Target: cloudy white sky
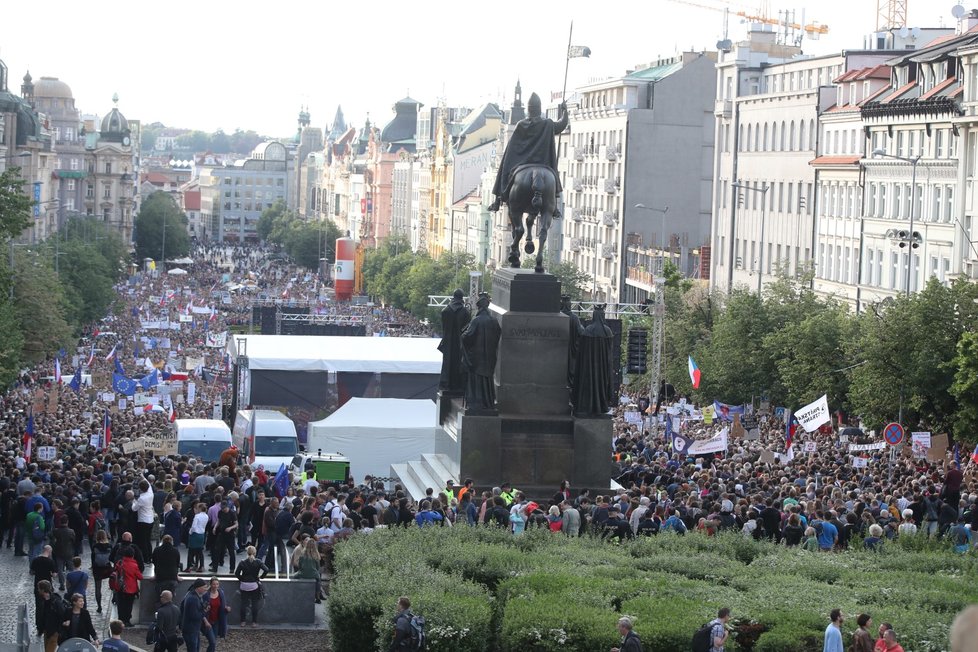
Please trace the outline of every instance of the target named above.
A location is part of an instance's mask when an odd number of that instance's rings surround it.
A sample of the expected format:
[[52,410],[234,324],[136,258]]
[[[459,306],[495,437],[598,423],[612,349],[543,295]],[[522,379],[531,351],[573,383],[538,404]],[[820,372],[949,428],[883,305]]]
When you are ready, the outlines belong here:
[[[27,2],[5,3],[0,29],[0,57],[10,69],[11,90],[17,91],[26,68],[34,77],[55,76],[71,85],[77,104],[84,112],[104,114],[110,109],[113,92],[120,95],[120,109],[130,118],[204,130],[253,129],[267,135],[292,135],[300,105],[308,105],[314,126],[327,126],[340,103],[349,122],[361,125],[366,116],[383,125],[391,118],[393,102],[407,94],[431,106],[442,96],[451,105],[474,106],[486,101],[510,101],[515,80],[521,77],[525,96],[535,90],[545,98],[561,87],[569,24],[574,21],[574,43],[591,47],[592,58],[571,60],[570,88],[687,49],[714,48],[723,31],[723,13],[674,0],[454,1],[437,0],[353,2],[310,0],[213,0],[209,2],[169,3],[117,0],[90,0],[84,3],[50,0],[41,6]],[[817,41],[805,40],[805,52],[817,55],[862,47],[863,36],[875,28],[877,0],[767,0],[770,16],[784,9],[796,11],[795,20],[828,24],[830,32]],[[909,0],[908,23],[912,26],[952,25],[952,0]],[[695,5],[754,9],[765,0],[689,0]],[[743,37],[746,27],[731,15],[730,38]]]

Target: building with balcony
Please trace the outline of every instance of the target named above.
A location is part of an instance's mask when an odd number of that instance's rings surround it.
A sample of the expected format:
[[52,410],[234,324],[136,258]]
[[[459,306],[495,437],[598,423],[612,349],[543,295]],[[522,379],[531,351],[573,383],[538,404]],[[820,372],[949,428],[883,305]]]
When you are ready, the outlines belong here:
[[692,276],[698,271],[691,252],[709,243],[710,207],[709,199],[712,179],[714,105],[716,68],[713,54],[687,52],[627,73],[620,77],[578,88],[576,100],[569,102],[570,132],[558,153],[564,173],[564,218],[561,259],[572,262],[582,271],[593,276],[592,293],[594,300],[638,302],[647,298],[652,288],[629,278],[626,239],[644,247],[675,250],[683,273]]

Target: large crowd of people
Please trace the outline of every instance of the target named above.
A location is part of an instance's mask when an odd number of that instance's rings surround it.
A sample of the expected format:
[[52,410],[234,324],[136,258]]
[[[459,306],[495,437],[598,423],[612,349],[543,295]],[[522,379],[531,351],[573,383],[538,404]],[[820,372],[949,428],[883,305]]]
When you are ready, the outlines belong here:
[[[728,530],[814,551],[839,551],[855,545],[879,549],[898,536],[946,537],[957,550],[968,550],[978,525],[978,478],[966,452],[960,469],[951,455],[939,461],[903,456],[891,460],[886,449],[856,453],[865,463],[858,466],[836,432],[807,436],[815,452],[801,452],[799,440],[793,461],[780,462],[771,453],[784,453],[784,422],[773,414],[759,417],[757,437],[732,438],[726,453],[691,456],[677,451],[657,420],[672,417],[639,415],[625,393],[615,412],[613,451],[618,489],[595,495],[564,483],[550,496],[527,496],[512,486],[475,487],[471,481],[429,488],[427,497],[413,502],[402,488],[367,477],[338,484],[318,483],[311,469],[285,487],[274,483],[274,470],[240,464],[233,449],[211,464],[191,457],[125,451],[126,442],[161,435],[174,417],[211,417],[216,403],[230,404],[230,363],[222,346],[208,346],[210,336],[249,322],[255,299],[307,303],[317,312],[368,315],[375,324],[398,324],[397,334],[430,335],[427,325],[401,311],[373,306],[335,305],[303,272],[252,247],[198,247],[186,275],[143,272],[119,284],[112,314],[91,329],[76,347],[26,369],[0,400],[0,541],[31,570],[36,594],[35,623],[49,651],[70,636],[99,641],[89,613],[88,585],[94,588],[95,614],[114,606],[119,618],[104,649],[117,649],[120,628],[133,624],[133,604],[143,576],[155,577],[161,649],[169,649],[180,636],[191,651],[206,643],[211,651],[230,625],[258,624],[263,602],[262,579],[270,573],[315,581],[317,601],[324,597],[334,548],[356,533],[387,527],[429,527],[498,525],[518,535],[533,526],[572,536],[588,534],[615,540],[698,531],[711,535]],[[231,574],[240,582],[241,613],[232,614],[218,579],[198,579],[185,597],[175,594],[179,578]],[[116,377],[153,379],[160,384],[153,396],[127,397],[114,392]],[[729,424],[680,419],[679,431],[693,439],[709,439]]]

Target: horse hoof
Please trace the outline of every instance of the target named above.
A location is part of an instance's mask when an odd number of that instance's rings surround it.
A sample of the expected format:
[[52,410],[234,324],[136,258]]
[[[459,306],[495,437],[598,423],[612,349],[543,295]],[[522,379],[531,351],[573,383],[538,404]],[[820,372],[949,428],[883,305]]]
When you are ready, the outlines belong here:
[[524,249],[525,253],[529,254],[533,254],[535,250],[535,246],[533,242],[527,242],[524,247]]
[[544,267],[541,265],[536,265],[534,269],[535,273],[544,273]]

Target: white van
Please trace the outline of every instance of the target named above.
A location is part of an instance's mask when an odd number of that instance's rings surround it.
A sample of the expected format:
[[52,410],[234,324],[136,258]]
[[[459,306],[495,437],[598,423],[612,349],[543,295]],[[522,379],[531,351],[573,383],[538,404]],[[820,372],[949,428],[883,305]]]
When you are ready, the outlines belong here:
[[232,442],[231,430],[223,421],[211,419],[177,419],[174,423],[177,441],[177,454],[190,456],[204,462],[211,462],[218,461],[222,452],[231,446]]
[[[233,442],[241,452],[242,460],[255,466],[262,465],[267,472],[276,473],[283,463],[288,468],[299,448],[298,439],[294,423],[286,415],[274,410],[259,410],[239,410],[235,418],[233,432]],[[254,433],[254,451],[251,450],[251,440],[252,428]],[[249,462],[253,453],[255,461]]]

